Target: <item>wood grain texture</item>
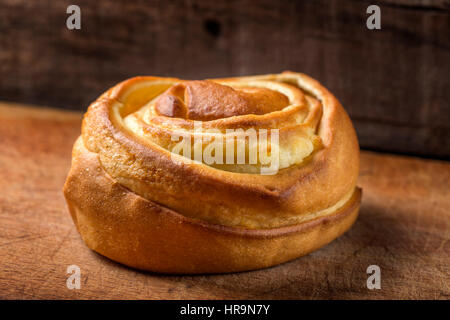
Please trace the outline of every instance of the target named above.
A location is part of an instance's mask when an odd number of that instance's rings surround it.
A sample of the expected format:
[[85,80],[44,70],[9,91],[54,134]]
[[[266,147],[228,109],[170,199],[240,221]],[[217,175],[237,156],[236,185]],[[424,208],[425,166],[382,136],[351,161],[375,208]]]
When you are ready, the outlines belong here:
[[320,81],[333,92],[348,110],[354,121],[362,146],[379,150],[418,154],[450,159],[450,76],[450,0],[395,0],[375,1],[382,8],[382,30],[369,31],[366,27],[366,7],[374,1],[354,0],[309,0],[301,1],[241,0],[223,1],[193,0],[77,1],[82,13],[82,30],[71,31],[66,28],[66,7],[73,2],[68,0],[54,1],[0,0],[0,99],[83,110],[101,92],[120,81],[139,74],[169,76],[195,79],[279,72],[287,69],[307,73]]
[[[181,298],[204,299],[243,299],[247,298],[274,299],[335,299],[340,298],[387,299],[448,299],[450,295],[450,196],[450,163],[369,152],[362,152],[359,186],[365,190],[359,219],[350,231],[329,245],[307,256],[279,266],[263,270],[226,275],[192,276],[168,276],[136,271],[113,262],[93,252],[86,247],[75,229],[68,212],[61,191],[70,163],[72,143],[79,134],[81,114],[45,109],[26,108],[20,105],[0,104],[0,299],[177,299]],[[366,268],[373,263],[381,267],[382,289],[371,291],[366,288]],[[66,285],[66,267],[73,264],[79,265],[82,273],[81,290],[67,290]]]

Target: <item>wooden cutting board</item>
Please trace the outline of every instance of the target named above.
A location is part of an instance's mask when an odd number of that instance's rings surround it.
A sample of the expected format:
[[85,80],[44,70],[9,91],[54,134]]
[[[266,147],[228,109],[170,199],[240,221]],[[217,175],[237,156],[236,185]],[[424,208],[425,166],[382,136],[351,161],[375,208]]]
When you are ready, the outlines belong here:
[[[409,299],[414,298],[437,299],[449,299],[450,295],[450,190],[450,163],[446,162],[366,152],[362,152],[359,184],[364,192],[359,219],[350,231],[327,246],[305,257],[265,270],[222,275],[177,276],[161,275],[137,271],[116,263],[93,252],[86,247],[75,229],[66,207],[61,190],[70,164],[72,144],[80,132],[81,114],[47,109],[37,109],[9,103],[0,104],[0,298],[5,299],[212,299],[346,299],[350,298],[371,299]],[[368,275],[365,271],[369,265],[378,265],[381,269],[381,290],[369,290],[366,285]],[[81,289],[69,290],[66,285],[68,265],[78,265],[81,270]]]

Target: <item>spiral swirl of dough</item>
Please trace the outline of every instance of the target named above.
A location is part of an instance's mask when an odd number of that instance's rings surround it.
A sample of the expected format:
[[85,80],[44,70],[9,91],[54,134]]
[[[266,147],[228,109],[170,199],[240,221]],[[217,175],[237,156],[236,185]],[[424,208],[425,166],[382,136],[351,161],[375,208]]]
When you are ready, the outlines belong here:
[[[291,72],[285,72],[280,74],[196,81],[189,81],[173,78],[139,77],[128,80],[110,89],[91,105],[83,121],[81,144],[90,151],[97,153],[103,169],[116,181],[138,195],[188,217],[222,225],[252,229],[281,227],[308,221],[332,213],[344,205],[354,193],[358,169],[358,146],[355,133],[348,116],[335,98],[316,81],[305,75]],[[266,170],[271,164],[260,154],[264,146],[267,150],[267,155],[278,164],[275,171]],[[188,153],[175,152],[182,138],[189,142]],[[195,156],[195,150],[212,155],[217,161],[213,162]],[[245,153],[245,161],[236,161],[240,151]],[[211,141],[221,143],[212,152]],[[255,133],[257,140],[249,138],[249,132]],[[243,148],[238,150],[238,141],[244,141]],[[270,139],[276,130],[277,140]],[[257,156],[250,161],[251,154]]]

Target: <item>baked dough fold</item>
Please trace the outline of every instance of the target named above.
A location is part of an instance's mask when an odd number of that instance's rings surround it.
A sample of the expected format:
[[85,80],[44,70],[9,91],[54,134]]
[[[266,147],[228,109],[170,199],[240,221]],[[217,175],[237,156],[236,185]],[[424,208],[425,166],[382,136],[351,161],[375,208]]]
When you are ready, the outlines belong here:
[[[357,216],[361,192],[356,186],[359,163],[359,149],[355,131],[346,112],[332,94],[312,78],[300,73],[285,72],[278,74],[197,81],[187,81],[174,78],[138,77],[127,80],[108,90],[90,106],[83,120],[82,133],[74,146],[72,167],[63,189],[73,218],[83,238],[92,249],[127,265],[154,271],[187,273],[240,271],[273,265],[305,254],[329,242],[349,228]],[[211,152],[211,141],[217,142],[213,154],[215,162],[208,162],[206,157],[196,158],[197,153]],[[210,255],[220,252],[228,261],[215,261]],[[178,149],[184,138],[188,152],[180,153]],[[244,151],[244,162],[237,163],[237,153]],[[266,159],[260,152],[266,146]]]

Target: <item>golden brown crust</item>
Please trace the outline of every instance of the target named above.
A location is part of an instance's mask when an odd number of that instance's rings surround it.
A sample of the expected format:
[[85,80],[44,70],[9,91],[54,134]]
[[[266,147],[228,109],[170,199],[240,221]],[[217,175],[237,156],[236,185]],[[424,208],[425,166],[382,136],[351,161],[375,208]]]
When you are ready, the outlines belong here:
[[79,138],[74,149],[72,167],[64,187],[64,193],[73,219],[86,244],[93,250],[123,264],[140,269],[164,273],[218,273],[244,271],[272,266],[304,255],[325,245],[346,231],[357,218],[361,195],[360,189],[356,189],[350,200],[336,212],[325,217],[297,225],[271,229],[247,229],[228,227],[188,218],[169,209],[140,197],[111,179],[101,167],[96,154],[88,151]]
[[[351,121],[339,102],[318,82],[303,74],[285,72],[281,74],[202,81],[185,81],[173,78],[139,77],[127,80],[110,89],[89,107],[83,121],[82,134],[74,146],[72,167],[64,191],[73,218],[83,238],[92,249],[120,262],[138,268],[161,272],[189,273],[241,271],[270,266],[305,254],[331,241],[349,228],[356,218],[360,200],[360,191],[356,186],[359,163],[359,147]],[[194,119],[203,119],[204,128],[218,130],[220,137],[230,138],[223,130],[230,128],[279,129],[281,169],[272,175],[258,174],[263,164],[247,165],[218,165],[193,162],[172,152],[171,137],[175,134],[195,138],[198,134],[194,129]]]

